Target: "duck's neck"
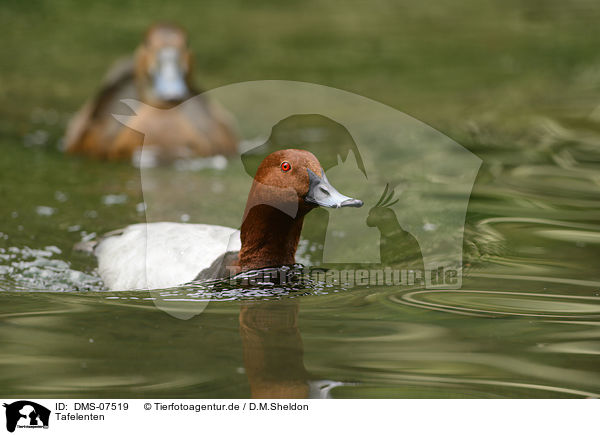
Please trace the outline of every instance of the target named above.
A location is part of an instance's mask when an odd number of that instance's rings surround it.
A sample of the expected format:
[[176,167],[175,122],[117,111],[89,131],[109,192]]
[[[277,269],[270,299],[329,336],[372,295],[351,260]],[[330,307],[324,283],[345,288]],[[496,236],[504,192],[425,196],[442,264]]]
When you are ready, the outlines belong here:
[[294,218],[278,209],[268,205],[261,204],[253,207],[248,211],[241,227],[241,241],[242,245],[239,255],[239,265],[242,270],[249,270],[295,264],[295,256],[302,228],[305,213],[300,213]]

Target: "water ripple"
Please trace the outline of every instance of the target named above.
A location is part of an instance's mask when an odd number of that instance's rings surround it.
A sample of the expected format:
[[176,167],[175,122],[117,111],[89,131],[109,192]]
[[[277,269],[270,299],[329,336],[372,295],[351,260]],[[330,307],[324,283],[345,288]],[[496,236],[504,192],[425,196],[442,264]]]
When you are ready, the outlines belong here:
[[470,316],[487,317],[492,316],[521,316],[543,318],[575,318],[580,319],[600,317],[600,298],[594,297],[567,295],[559,295],[479,290],[439,290],[422,290],[389,296],[390,300],[400,304]]

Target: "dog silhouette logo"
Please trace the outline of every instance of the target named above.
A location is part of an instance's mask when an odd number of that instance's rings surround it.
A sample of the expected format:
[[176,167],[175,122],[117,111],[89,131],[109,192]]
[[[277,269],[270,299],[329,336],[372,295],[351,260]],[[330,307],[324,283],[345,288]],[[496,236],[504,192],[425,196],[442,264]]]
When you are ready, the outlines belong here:
[[43,406],[31,401],[22,400],[7,404],[2,405],[6,408],[6,427],[9,432],[14,432],[16,428],[48,428],[51,411]]

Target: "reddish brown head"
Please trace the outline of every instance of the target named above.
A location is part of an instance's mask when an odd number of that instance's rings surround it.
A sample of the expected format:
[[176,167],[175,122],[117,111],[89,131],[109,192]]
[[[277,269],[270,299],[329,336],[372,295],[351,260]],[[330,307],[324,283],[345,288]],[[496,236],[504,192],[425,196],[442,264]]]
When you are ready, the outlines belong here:
[[313,208],[320,206],[331,208],[348,207],[362,207],[362,201],[350,198],[341,194],[329,183],[319,162],[313,154],[305,150],[293,149],[287,149],[274,152],[266,157],[260,165],[257,171],[252,188],[250,192],[246,209],[246,214],[253,207],[259,204],[267,204],[280,209],[292,217],[305,214]]
[[145,33],[144,44],[150,49],[155,51],[168,46],[177,48],[183,51],[187,50],[187,41],[188,39],[186,31],[182,28],[174,24],[166,23],[156,23],[149,27]]
[[288,149],[274,152],[266,157],[259,167],[249,194],[241,230],[242,248],[240,252],[240,265],[244,270],[293,264],[304,216],[312,209],[318,206],[333,208],[346,207],[359,207],[363,205],[362,201],[342,195],[329,183],[319,162],[313,154],[307,151],[295,149]]

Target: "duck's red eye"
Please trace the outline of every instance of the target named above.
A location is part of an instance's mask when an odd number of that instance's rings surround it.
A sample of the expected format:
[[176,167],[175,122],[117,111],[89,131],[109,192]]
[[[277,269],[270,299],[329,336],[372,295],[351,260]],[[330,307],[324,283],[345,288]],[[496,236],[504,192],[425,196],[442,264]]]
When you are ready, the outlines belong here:
[[281,168],[283,172],[288,172],[291,168],[291,164],[289,162],[285,161],[281,163]]

